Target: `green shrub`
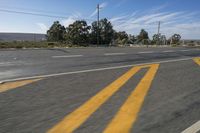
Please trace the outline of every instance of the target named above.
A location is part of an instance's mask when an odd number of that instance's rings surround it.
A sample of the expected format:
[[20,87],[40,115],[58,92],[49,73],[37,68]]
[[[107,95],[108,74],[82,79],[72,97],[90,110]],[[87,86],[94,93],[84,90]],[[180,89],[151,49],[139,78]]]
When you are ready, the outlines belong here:
[[189,43],[188,46],[195,46],[195,44],[193,43]]
[[12,42],[0,42],[0,48],[19,48],[17,49],[24,48],[47,48],[62,47],[87,47],[88,45],[89,44],[76,45],[72,44],[68,44],[65,42],[51,42],[43,41],[39,42],[23,41],[14,41]]
[[48,46],[54,46],[56,44],[53,42],[48,42]]

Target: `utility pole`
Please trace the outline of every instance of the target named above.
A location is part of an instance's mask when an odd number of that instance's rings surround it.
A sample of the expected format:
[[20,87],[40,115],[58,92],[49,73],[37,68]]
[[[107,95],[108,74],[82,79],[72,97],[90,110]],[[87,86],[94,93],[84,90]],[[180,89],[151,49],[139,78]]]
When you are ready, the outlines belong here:
[[160,20],[158,23],[158,31],[157,35],[158,35],[157,45],[159,45],[160,41]]
[[99,18],[100,14],[100,7],[98,3],[97,8],[97,45],[99,46],[100,43],[99,38],[100,40],[99,35],[100,37],[99,28],[99,20],[100,16]]
[[158,23],[158,36],[160,33],[160,20]]

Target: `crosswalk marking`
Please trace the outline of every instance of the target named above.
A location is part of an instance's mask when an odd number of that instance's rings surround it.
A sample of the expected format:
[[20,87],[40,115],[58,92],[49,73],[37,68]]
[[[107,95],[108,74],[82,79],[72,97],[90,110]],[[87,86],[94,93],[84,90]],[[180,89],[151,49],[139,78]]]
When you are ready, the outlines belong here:
[[105,130],[104,133],[129,133],[131,128],[136,120],[137,118],[138,112],[139,112],[144,100],[147,93],[150,87],[155,75],[157,71],[159,66],[158,64],[155,64],[151,66],[149,70],[142,79],[134,90],[122,106],[116,115],[112,120]]
[[[148,72],[148,74],[145,79],[146,81],[146,78],[152,78],[154,77],[150,77],[149,73],[153,73],[155,66],[157,69],[158,65],[146,65],[144,66],[138,66],[134,67],[120,77],[102,90],[74,111],[68,115],[60,122],[49,130],[48,133],[70,133],[74,131],[79,127],[104,103],[115,93],[133,76],[137,73],[140,69],[150,67],[150,72]],[[142,82],[144,82],[143,80]],[[148,82],[147,83],[148,85]]]

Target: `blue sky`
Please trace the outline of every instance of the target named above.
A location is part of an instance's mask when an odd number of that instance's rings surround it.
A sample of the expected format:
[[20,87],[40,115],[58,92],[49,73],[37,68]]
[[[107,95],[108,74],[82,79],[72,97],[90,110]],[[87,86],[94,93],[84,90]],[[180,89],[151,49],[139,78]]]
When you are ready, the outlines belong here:
[[[59,20],[63,25],[67,26],[74,21],[78,19],[85,19],[89,24],[96,19],[96,11],[95,9],[98,2],[101,6],[101,10],[100,17],[102,18],[106,17],[111,21],[114,27],[118,31],[125,31],[131,34],[137,35],[142,28],[148,31],[150,36],[151,36],[157,32],[158,21],[161,21],[161,33],[166,35],[168,37],[175,33],[181,34],[184,39],[200,39],[200,0],[0,0],[0,15],[1,19],[0,24],[0,32],[16,32],[39,33],[46,33],[46,31],[51,25],[54,21]],[[37,16],[21,14],[4,12],[5,10],[10,11],[14,11],[35,13],[44,14],[52,16],[58,16],[54,18],[52,17]]]

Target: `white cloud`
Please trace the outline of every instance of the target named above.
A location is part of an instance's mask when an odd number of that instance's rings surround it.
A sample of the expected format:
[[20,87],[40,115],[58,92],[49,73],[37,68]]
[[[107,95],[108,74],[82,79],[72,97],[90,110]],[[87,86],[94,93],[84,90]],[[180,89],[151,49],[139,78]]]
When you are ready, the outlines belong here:
[[164,26],[162,30],[164,30],[162,31],[166,33],[165,34],[169,36],[170,35],[174,33],[178,33],[181,34],[184,39],[191,39],[189,38],[196,39],[200,39],[200,21],[197,22],[187,23],[178,24],[177,22],[175,25],[175,23],[171,26],[167,25],[169,26]]
[[97,13],[97,9],[89,16],[91,17],[95,16]]
[[[143,28],[149,32],[150,37],[157,32],[158,22],[159,21],[161,21],[161,33],[167,35],[165,36],[170,37],[172,34],[177,33],[181,34],[184,39],[200,39],[200,19],[197,19],[196,17],[198,13],[196,12],[158,12],[160,13],[154,12],[146,11],[146,13],[136,12],[132,15],[131,14],[127,15],[122,15],[116,16],[110,19],[114,27],[117,31],[125,31],[129,33],[129,34],[133,34],[135,35],[139,34],[140,30]],[[159,9],[162,7],[158,8]]]
[[62,24],[66,27],[67,27],[75,21],[76,21],[76,19],[72,17],[68,17],[68,19],[64,20],[61,21]]
[[105,8],[108,4],[109,3],[105,2],[100,4],[100,8]]
[[39,28],[40,31],[38,32],[45,33],[46,33],[48,29],[48,27],[43,23],[37,23],[37,25],[40,29]]
[[123,21],[123,19],[129,17],[126,15],[122,16],[119,16],[111,18],[110,21],[113,23],[121,21],[119,20]]
[[149,24],[160,21],[165,22],[166,21],[170,21],[177,18],[181,15],[183,15],[183,12],[176,12],[174,13],[164,13],[157,16],[153,17],[152,18],[147,20],[145,23],[145,24]]
[[151,8],[149,12],[154,13],[160,12],[161,11],[170,5],[167,3],[165,3],[159,6],[155,7],[152,8],[152,10]]
[[82,17],[82,14],[79,12],[77,11],[72,14],[72,15],[74,18],[78,18]]
[[79,19],[81,19],[82,15],[81,13],[77,12],[74,13],[66,19],[61,21],[62,24],[66,27],[67,27],[74,22]]

